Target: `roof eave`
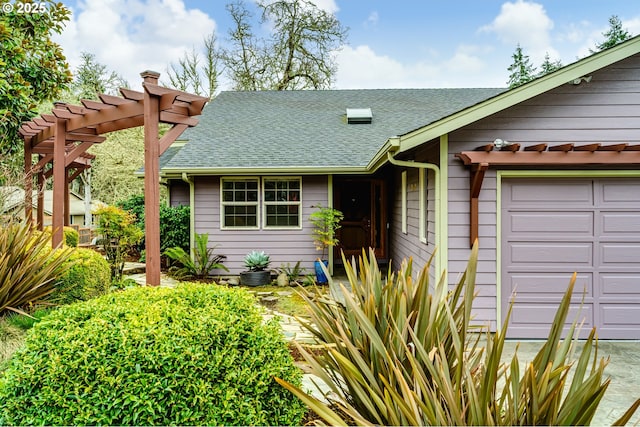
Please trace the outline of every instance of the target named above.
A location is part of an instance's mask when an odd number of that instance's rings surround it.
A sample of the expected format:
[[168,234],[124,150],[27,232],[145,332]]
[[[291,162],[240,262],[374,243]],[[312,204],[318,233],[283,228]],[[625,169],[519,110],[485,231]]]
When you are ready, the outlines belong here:
[[593,72],[638,53],[640,49],[640,35],[630,40],[601,52],[599,52],[521,86],[512,89],[423,127],[410,132],[400,137],[400,153],[409,150],[469,124],[522,102]]
[[341,166],[326,166],[320,167],[315,166],[311,167],[266,167],[258,168],[238,167],[216,168],[163,168],[161,171],[161,176],[167,178],[181,178],[183,173],[191,176],[232,175],[317,175],[340,174],[364,174],[369,173],[368,167],[361,167],[353,166],[349,167]]

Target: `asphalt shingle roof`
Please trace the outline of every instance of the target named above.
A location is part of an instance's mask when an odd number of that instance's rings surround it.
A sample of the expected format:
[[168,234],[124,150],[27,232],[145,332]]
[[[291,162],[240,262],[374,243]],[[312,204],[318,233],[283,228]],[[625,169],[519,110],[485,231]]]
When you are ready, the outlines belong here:
[[[497,95],[506,89],[484,88],[476,89],[465,88],[461,89],[378,89],[356,90],[222,92],[206,106],[196,127],[188,129],[179,139],[188,141],[178,152],[172,151],[170,158],[161,159],[162,168],[166,169],[277,168],[313,167],[318,168],[365,167],[390,137],[402,135]],[[371,108],[373,116],[372,124],[346,124],[346,108]]]

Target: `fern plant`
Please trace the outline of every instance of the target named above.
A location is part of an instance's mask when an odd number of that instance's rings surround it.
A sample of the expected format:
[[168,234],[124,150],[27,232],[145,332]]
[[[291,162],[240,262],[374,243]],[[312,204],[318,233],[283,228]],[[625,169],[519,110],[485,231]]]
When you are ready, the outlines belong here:
[[175,247],[167,249],[164,254],[171,259],[178,262],[181,266],[173,268],[172,272],[176,277],[183,278],[194,278],[199,279],[207,277],[212,270],[221,269],[229,271],[227,267],[222,264],[226,256],[214,254],[214,251],[218,246],[209,247],[208,242],[209,237],[208,233],[200,234],[196,233],[194,241],[195,245],[192,250],[193,254],[193,259],[182,247]]

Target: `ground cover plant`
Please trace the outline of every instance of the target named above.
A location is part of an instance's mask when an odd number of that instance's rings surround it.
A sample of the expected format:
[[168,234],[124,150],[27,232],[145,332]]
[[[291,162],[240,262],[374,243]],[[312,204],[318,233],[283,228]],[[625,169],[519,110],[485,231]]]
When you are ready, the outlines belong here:
[[31,425],[299,425],[305,411],[304,404],[273,380],[275,375],[300,386],[301,371],[294,365],[276,319],[265,324],[252,295],[243,290],[202,284],[181,284],[175,289],[142,287],[109,294],[95,299],[58,308],[32,328],[23,347],[14,356],[0,378],[0,424]]
[[[443,276],[432,289],[429,284],[428,265],[413,279],[411,260],[405,261],[397,274],[389,272],[385,280],[377,266],[374,253],[364,254],[359,262],[344,263],[351,288],[341,287],[342,298],[327,298],[313,302],[309,297],[311,320],[305,326],[324,346],[324,352],[312,354],[297,346],[314,371],[334,392],[327,405],[284,381],[278,381],[303,400],[326,422],[332,425],[478,425],[589,425],[609,383],[603,372],[609,360],[598,358],[598,347],[594,329],[584,343],[576,341],[576,323],[564,331],[575,279],[575,274],[559,307],[550,332],[535,358],[521,371],[516,352],[510,362],[501,362],[509,315],[501,329],[492,334],[485,328],[472,327],[471,313],[475,290],[477,245],[473,248],[467,270],[453,290],[449,290]],[[619,424],[626,423],[640,404],[640,400],[618,419]],[[578,360],[571,358],[575,350]]]

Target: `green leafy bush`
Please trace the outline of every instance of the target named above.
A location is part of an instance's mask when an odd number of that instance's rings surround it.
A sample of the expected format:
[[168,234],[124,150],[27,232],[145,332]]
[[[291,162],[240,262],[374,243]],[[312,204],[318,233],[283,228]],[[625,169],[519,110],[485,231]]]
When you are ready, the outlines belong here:
[[106,206],[98,209],[94,212],[98,219],[98,225],[96,230],[100,236],[99,242],[103,247],[106,257],[111,269],[111,280],[117,282],[121,281],[123,273],[125,261],[125,257],[130,249],[144,238],[144,233],[134,224],[135,216],[127,211],[113,206]]
[[79,235],[78,231],[71,227],[64,227],[63,230],[65,244],[70,247],[77,247],[79,242]]
[[[190,207],[185,205],[179,206],[170,206],[162,204],[159,211],[160,223],[160,246],[161,252],[174,247],[179,247],[186,251],[189,251],[190,241]],[[118,203],[119,207],[135,215],[136,219],[135,223],[143,232],[145,227],[144,195],[136,195]]]
[[36,304],[47,299],[54,290],[57,278],[62,274],[66,260],[70,255],[71,249],[58,249],[54,251],[51,248],[50,234],[35,232],[27,222],[8,224],[0,228],[0,314],[6,310],[22,313],[22,309],[28,306]]
[[84,301],[102,295],[109,291],[111,281],[110,278],[110,267],[108,263],[100,254],[93,250],[82,248],[75,248],[71,254],[64,268],[64,272],[60,277],[55,291],[52,296],[52,301],[61,304],[67,304],[79,301]]
[[[589,425],[610,381],[603,374],[608,361],[598,357],[595,329],[582,344],[575,339],[575,323],[562,335],[569,310],[575,275],[559,307],[550,332],[533,361],[520,370],[517,354],[507,364],[501,361],[510,310],[502,328],[492,334],[485,328],[473,327],[471,323],[477,261],[477,244],[473,249],[466,272],[451,291],[443,276],[433,288],[429,284],[428,264],[414,279],[410,260],[403,263],[397,275],[390,272],[384,280],[371,250],[368,260],[364,253],[359,264],[344,262],[351,288],[342,287],[336,298],[311,299],[312,295],[303,289],[312,311],[311,321],[305,326],[325,345],[325,352],[316,355],[299,348],[318,376],[327,383],[338,398],[331,398],[332,408],[283,381],[279,381],[306,402],[319,416],[332,425],[469,425]],[[640,400],[617,421],[624,425],[633,414]],[[574,349],[578,357],[577,361],[572,360]]]
[[276,319],[265,323],[252,295],[243,290],[200,284],[181,284],[176,289],[140,287],[60,308],[34,326],[27,338],[24,348],[14,355],[0,382],[0,424],[27,425],[299,425],[305,409],[303,404],[274,380],[275,375],[300,386],[301,372],[294,364]]

